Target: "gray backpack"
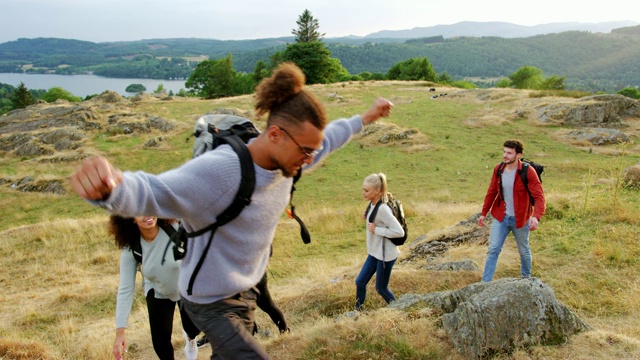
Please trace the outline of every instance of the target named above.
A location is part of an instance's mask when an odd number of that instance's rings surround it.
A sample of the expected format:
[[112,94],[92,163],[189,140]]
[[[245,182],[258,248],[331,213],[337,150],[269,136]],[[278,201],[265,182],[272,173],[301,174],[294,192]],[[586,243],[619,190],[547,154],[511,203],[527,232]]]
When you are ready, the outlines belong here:
[[235,135],[246,144],[251,139],[258,136],[260,132],[249,119],[233,115],[213,114],[207,114],[198,118],[194,126],[194,134],[195,140],[193,150],[193,157],[197,157],[207,151],[214,149],[223,143],[228,143],[223,138],[230,135]]

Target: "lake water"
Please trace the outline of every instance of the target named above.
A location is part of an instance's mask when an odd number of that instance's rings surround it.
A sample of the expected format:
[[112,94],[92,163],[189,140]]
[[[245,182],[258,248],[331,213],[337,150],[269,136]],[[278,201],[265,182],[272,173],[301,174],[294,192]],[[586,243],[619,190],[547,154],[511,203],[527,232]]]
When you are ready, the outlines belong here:
[[47,90],[53,87],[60,87],[75,95],[83,98],[88,95],[96,94],[100,94],[106,90],[112,90],[124,96],[131,96],[136,94],[125,92],[126,87],[131,84],[141,84],[145,86],[147,93],[152,93],[161,83],[167,92],[171,91],[175,94],[181,89],[185,89],[185,80],[169,80],[109,78],[93,75],[64,75],[40,74],[0,73],[0,83],[8,84],[17,87],[22,81],[28,89],[38,89]]

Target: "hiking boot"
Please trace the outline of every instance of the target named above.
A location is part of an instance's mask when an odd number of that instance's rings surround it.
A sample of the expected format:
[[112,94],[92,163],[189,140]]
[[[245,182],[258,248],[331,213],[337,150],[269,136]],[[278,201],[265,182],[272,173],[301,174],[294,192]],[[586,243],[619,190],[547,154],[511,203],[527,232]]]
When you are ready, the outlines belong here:
[[184,353],[187,360],[196,360],[197,358],[198,352],[198,348],[196,338],[189,340],[187,333],[183,331],[183,335],[185,339],[185,342]]
[[197,347],[200,348],[204,347],[208,345],[210,345],[208,338],[207,339],[206,335],[204,335],[199,339],[197,341]]

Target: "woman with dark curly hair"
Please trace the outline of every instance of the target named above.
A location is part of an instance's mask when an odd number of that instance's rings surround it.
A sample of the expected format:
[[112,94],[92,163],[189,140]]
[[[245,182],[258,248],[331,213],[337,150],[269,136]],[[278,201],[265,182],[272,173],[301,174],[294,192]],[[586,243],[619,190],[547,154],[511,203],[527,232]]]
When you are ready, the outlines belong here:
[[[143,285],[147,303],[152,341],[155,352],[160,359],[174,359],[174,349],[171,343],[175,306],[179,303],[180,295],[178,288],[179,261],[175,261],[171,252],[165,256],[171,238],[164,229],[171,231],[172,221],[149,216],[143,216],[128,218],[112,215],[109,222],[109,233],[115,237],[116,246],[122,250],[120,258],[120,283],[117,296],[116,311],[116,335],[113,352],[115,360],[122,360],[122,351],[126,351],[125,331],[132,306],[134,296],[136,272],[139,269],[143,277]],[[184,352],[187,359],[195,360],[198,352],[195,337],[201,332],[192,322],[186,313],[182,309],[180,313],[186,342]]]
[[[179,282],[182,305],[196,325],[205,333],[213,348],[213,359],[266,359],[270,356],[251,334],[255,327],[254,314],[259,291],[255,288],[265,273],[276,228],[289,201],[294,176],[303,168],[312,167],[345,144],[366,125],[390,114],[392,103],[379,97],[369,109],[360,115],[328,122],[323,104],[305,86],[305,75],[295,64],[285,63],[276,68],[271,77],[264,79],[256,89],[256,115],[267,117],[266,128],[247,145],[255,170],[255,187],[251,200],[238,216],[228,223],[216,229],[214,237],[210,230],[191,238],[188,243],[180,272]],[[114,213],[131,216],[145,214],[152,214],[161,217],[182,219],[186,232],[194,233],[216,222],[218,216],[233,202],[241,182],[241,165],[238,156],[229,145],[223,145],[192,159],[179,167],[157,175],[141,172],[122,172],[102,157],[88,158],[71,178],[71,185],[80,196],[108,209]]]

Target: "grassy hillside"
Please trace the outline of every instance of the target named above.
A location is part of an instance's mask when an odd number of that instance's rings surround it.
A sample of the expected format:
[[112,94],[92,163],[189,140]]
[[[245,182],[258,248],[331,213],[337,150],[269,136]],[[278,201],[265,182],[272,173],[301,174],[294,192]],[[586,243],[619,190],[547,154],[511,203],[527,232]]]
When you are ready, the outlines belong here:
[[[559,101],[554,97],[531,98],[527,91],[436,89],[448,95],[430,100],[429,84],[396,82],[351,83],[315,86],[311,88],[326,105],[331,119],[363,112],[377,96],[384,96],[396,104],[391,117],[371,127],[302,178],[295,196],[298,214],[304,219],[312,235],[312,244],[304,245],[300,240],[296,223],[283,217],[277,232],[269,270],[271,291],[291,324],[292,333],[280,336],[265,314],[258,311],[258,324],[272,334],[258,336],[275,359],[461,359],[449,343],[436,318],[426,309],[404,312],[387,310],[371,286],[367,302],[369,310],[356,319],[335,320],[354,306],[355,278],[365,258],[364,225],[360,217],[365,205],[360,195],[363,177],[374,172],[386,172],[391,190],[405,204],[411,240],[423,235],[431,238],[479,211],[494,165],[500,161],[504,139],[519,138],[525,143],[525,156],[546,165],[543,181],[549,207],[539,229],[532,234],[533,275],[550,285],[558,298],[594,329],[574,337],[561,346],[520,349],[505,359],[640,359],[640,298],[639,194],[619,186],[624,169],[639,162],[640,148],[636,144],[640,119],[623,119],[633,143],[598,147],[566,140],[564,126],[538,123],[531,114],[534,107]],[[0,258],[2,262],[0,305],[0,359],[110,359],[114,336],[115,297],[118,283],[118,252],[105,229],[107,214],[72,195],[48,195],[18,192],[6,186],[0,186],[0,201],[4,208],[0,224]],[[191,143],[184,141],[196,116],[221,107],[251,110],[252,96],[216,100],[178,99],[171,101],[148,101],[130,105],[136,110],[182,123],[158,149],[142,148],[144,141],[159,134],[125,135],[90,133],[86,153],[102,153],[122,168],[161,172],[190,158]],[[481,271],[452,273],[424,270],[427,260],[396,265],[390,285],[396,295],[456,289],[480,280]],[[8,155],[0,159],[0,178],[32,176],[39,178],[65,178],[71,174],[78,163],[49,164]],[[144,299],[139,290],[128,329],[129,359],[153,358]],[[483,266],[486,243],[457,246],[435,261],[470,259]],[[495,277],[517,277],[519,264],[514,242],[509,239],[501,256]],[[410,139],[379,143],[381,135],[415,129]],[[181,358],[183,342],[176,317],[175,341],[177,358]],[[339,102],[327,96],[335,91],[345,99]],[[211,348],[204,348],[199,359],[209,358]],[[403,246],[401,258],[411,253],[411,245]]]

